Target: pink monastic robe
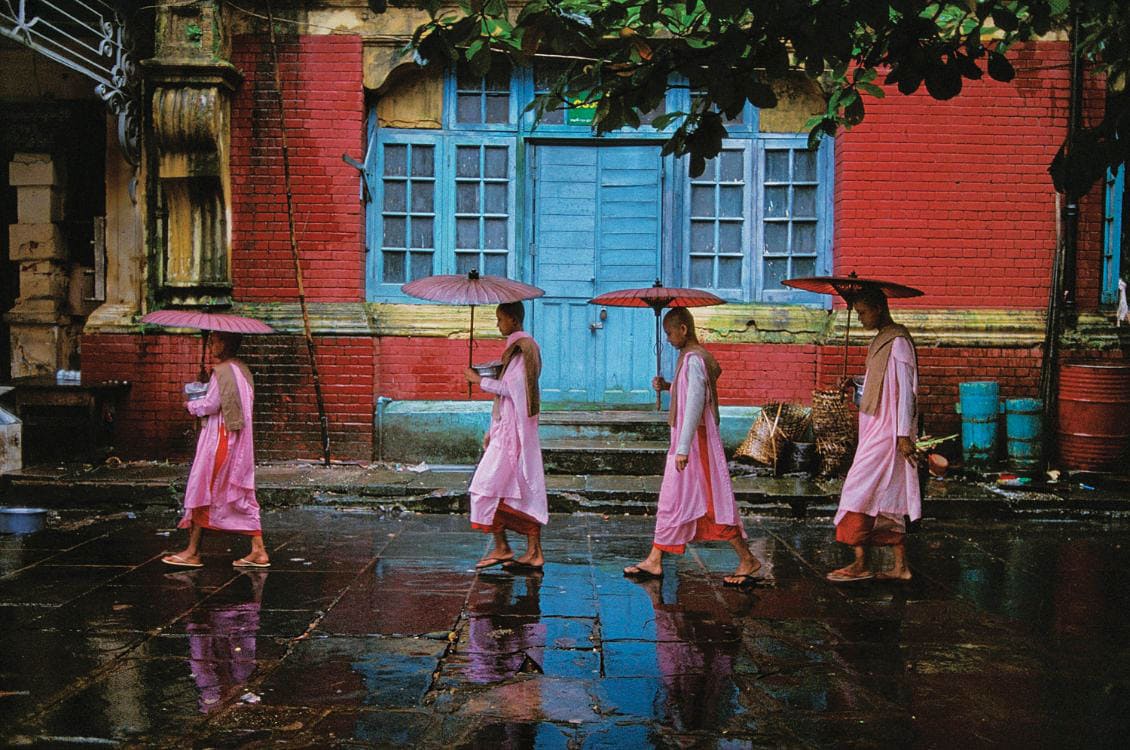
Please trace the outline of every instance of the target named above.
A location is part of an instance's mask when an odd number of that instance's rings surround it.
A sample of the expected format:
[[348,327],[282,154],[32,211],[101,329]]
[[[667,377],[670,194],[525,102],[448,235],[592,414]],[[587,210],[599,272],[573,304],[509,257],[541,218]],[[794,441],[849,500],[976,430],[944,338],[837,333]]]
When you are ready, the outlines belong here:
[[[246,369],[230,360],[216,365],[204,398],[187,402],[187,410],[196,417],[207,417],[200,434],[185,494],[185,514],[180,523],[180,528],[188,528],[195,523],[211,529],[253,535],[260,533],[260,509],[256,499],[252,417],[254,394]],[[219,368],[226,368],[236,387],[242,416],[242,428],[229,431],[224,424]],[[226,436],[226,450],[219,445],[220,436]],[[222,462],[217,466],[218,454]]]
[[[700,353],[691,351],[682,356],[672,386],[672,400],[677,406],[658,502],[654,542],[657,546],[676,548],[696,539],[701,519],[708,522],[708,493],[713,502],[713,522],[706,524],[713,532],[719,526],[737,528],[742,538],[746,536],[733,491],[713,402],[712,388],[705,382],[708,370]],[[689,443],[687,467],[680,472],[675,468],[679,437],[686,419],[698,424],[694,437]],[[689,398],[689,379],[692,373],[704,381],[698,384],[706,396],[701,400]],[[713,533],[698,537],[701,541],[726,538]]]
[[[530,416],[524,355],[520,353],[512,357],[500,379],[482,378],[480,388],[496,396],[489,431],[490,440],[469,487],[472,524],[479,527],[491,526],[501,500],[509,508],[533,519],[543,526],[548,520],[547,498],[539,435],[537,414]],[[518,331],[507,337],[506,348],[510,347],[518,339],[531,337],[526,331]]]
[[853,462],[845,479],[835,522],[837,526],[848,512],[862,513],[870,517],[885,516],[898,528],[902,528],[904,515],[915,521],[921,516],[921,500],[916,468],[897,451],[897,436],[916,437],[915,402],[917,391],[917,371],[914,350],[908,338],[900,336],[892,341],[877,412],[873,416],[860,411],[858,445]]

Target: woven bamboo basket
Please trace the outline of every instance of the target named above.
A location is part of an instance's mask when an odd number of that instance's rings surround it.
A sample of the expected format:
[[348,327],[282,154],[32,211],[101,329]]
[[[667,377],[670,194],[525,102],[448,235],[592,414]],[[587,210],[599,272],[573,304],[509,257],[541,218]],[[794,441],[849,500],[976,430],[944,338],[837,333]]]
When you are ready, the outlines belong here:
[[821,475],[831,476],[842,472],[850,459],[857,439],[856,421],[847,405],[847,401],[842,391],[834,389],[813,391],[812,422],[817,450],[821,457]]
[[751,427],[747,436],[735,452],[735,456],[751,458],[757,462],[775,467],[785,441],[794,440],[804,434],[810,424],[810,415],[808,410],[801,405],[788,403],[768,403],[763,406],[759,415]]

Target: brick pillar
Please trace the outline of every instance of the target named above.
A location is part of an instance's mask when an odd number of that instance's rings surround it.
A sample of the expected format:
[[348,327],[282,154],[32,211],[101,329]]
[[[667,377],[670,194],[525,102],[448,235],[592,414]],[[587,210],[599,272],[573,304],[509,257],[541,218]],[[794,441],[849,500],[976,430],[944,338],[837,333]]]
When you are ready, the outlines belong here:
[[20,295],[11,311],[7,313],[11,339],[11,377],[52,374],[58,369],[72,367],[81,326],[75,324],[66,307],[69,281],[67,248],[58,223],[62,218],[62,189],[65,177],[60,166],[47,154],[16,153],[9,167],[9,183],[17,189],[18,222],[10,227],[10,258],[20,264]]

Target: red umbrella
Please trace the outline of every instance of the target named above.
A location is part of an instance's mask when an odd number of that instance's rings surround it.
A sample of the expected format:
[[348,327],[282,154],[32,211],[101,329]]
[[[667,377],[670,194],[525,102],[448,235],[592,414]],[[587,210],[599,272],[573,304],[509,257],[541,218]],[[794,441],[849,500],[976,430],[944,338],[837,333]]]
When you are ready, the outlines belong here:
[[850,305],[854,297],[867,287],[873,287],[882,290],[887,298],[907,298],[924,295],[923,291],[891,281],[860,278],[852,271],[847,277],[830,276],[804,277],[783,280],[781,284],[806,291],[824,294],[837,294],[846,300]]
[[203,331],[201,359],[200,380],[204,380],[206,376],[205,367],[205,359],[209,331],[219,331],[246,334],[274,333],[274,329],[262,321],[241,316],[197,310],[183,310],[169,309],[151,312],[143,316],[141,322],[169,327],[197,329]]
[[[478,305],[494,305],[531,299],[543,296],[545,291],[537,287],[502,277],[479,274],[477,270],[473,269],[468,274],[442,275],[430,276],[404,284],[401,288],[404,293],[414,297],[449,304],[471,306],[471,320],[468,355],[468,366],[473,362],[474,308]],[[468,398],[471,394],[470,383],[468,385]]]
[[[711,293],[691,288],[664,287],[658,278],[651,287],[620,290],[605,293],[589,300],[589,304],[625,307],[648,307],[654,311],[656,323],[656,376],[660,376],[661,364],[661,310],[666,307],[695,307],[725,304],[725,300]],[[661,409],[661,394],[657,392],[656,399],[656,410]]]
[[837,294],[847,302],[848,310],[844,339],[843,378],[847,377],[848,338],[850,327],[852,308],[855,298],[866,288],[878,288],[889,298],[910,298],[924,295],[924,291],[894,282],[884,280],[860,278],[853,270],[847,277],[830,276],[810,277],[801,277],[783,280],[781,284],[803,290],[823,294]]

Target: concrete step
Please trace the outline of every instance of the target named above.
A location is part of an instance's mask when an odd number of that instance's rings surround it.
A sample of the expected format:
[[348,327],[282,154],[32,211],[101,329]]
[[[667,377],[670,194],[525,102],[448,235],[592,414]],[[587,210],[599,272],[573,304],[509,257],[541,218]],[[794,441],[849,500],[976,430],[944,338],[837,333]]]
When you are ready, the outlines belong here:
[[664,469],[668,445],[667,441],[632,440],[628,441],[576,438],[560,438],[541,441],[542,453],[547,474],[574,475],[578,474],[661,475]]
[[539,417],[540,434],[544,440],[573,439],[627,442],[634,441],[663,441],[668,439],[669,431],[666,412],[638,410],[563,411],[543,410]]

